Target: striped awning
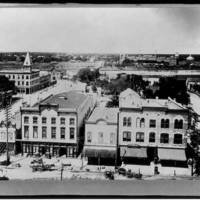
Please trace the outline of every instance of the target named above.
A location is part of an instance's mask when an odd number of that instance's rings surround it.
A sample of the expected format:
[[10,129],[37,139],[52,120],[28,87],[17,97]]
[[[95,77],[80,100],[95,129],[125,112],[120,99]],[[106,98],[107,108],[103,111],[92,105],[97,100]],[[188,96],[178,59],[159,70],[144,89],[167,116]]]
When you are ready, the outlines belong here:
[[123,157],[128,157],[143,158],[147,158],[147,149],[144,147],[120,147],[120,156]]
[[170,149],[162,148],[158,148],[158,156],[160,160],[171,160],[180,161],[184,161],[188,160],[186,158],[185,149]]

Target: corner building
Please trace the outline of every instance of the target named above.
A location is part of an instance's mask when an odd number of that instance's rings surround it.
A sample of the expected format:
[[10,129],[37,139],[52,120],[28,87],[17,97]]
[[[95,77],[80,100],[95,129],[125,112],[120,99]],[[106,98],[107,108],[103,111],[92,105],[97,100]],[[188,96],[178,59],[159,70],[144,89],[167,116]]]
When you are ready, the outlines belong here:
[[173,167],[171,166],[187,167],[187,161],[185,153],[186,143],[186,131],[188,127],[188,109],[170,98],[166,99],[146,99],[142,98],[134,91],[130,89],[127,89],[120,94],[119,101],[119,137],[120,159],[125,163],[150,165],[151,162],[159,161],[162,166],[166,166]]
[[21,107],[22,135],[22,153],[27,153],[32,155],[38,153],[43,154],[47,153],[53,156],[61,155],[65,155],[69,157],[75,157],[78,155],[79,151],[80,140],[83,134],[81,130],[84,121],[90,113],[93,108],[94,103],[92,97],[76,91],[69,91],[71,92],[62,93],[57,95],[51,96],[32,107]]

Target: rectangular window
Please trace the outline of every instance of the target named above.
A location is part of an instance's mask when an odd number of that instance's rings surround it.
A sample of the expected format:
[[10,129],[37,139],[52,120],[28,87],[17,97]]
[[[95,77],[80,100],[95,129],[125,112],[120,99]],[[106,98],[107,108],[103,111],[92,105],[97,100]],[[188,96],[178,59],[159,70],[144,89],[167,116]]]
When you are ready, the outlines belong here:
[[26,82],[26,86],[30,85],[29,84],[29,82]]
[[51,118],[51,124],[56,124],[56,118],[52,117],[54,118]]
[[46,117],[42,117],[42,124],[46,124],[47,117],[46,119]]
[[51,127],[51,138],[54,139],[56,138],[56,127]]
[[29,126],[24,126],[24,138],[29,138]]
[[24,86],[24,81],[22,81],[22,85]]
[[33,126],[33,138],[38,138],[38,127],[37,126]]
[[182,144],[183,143],[182,134],[175,134],[174,137],[174,144]]
[[70,125],[74,125],[75,123],[75,119],[74,118],[70,118]]
[[130,142],[131,140],[131,132],[129,131],[124,131],[123,134],[123,141],[125,141]]
[[74,139],[75,135],[75,128],[70,128],[70,139]]
[[150,120],[149,123],[149,127],[152,128],[156,128],[156,120]]
[[103,134],[104,133],[100,132],[98,134],[98,143],[101,144],[103,143]]
[[47,138],[47,127],[42,127],[42,138]]
[[20,81],[18,81],[18,85],[20,85]]
[[13,79],[15,79],[15,75],[13,75]]
[[25,116],[24,119],[24,123],[27,124],[29,123],[29,117]]
[[160,136],[160,143],[169,143],[169,134],[165,133],[162,133]]
[[60,123],[61,125],[65,125],[65,118],[60,118]]
[[91,132],[87,132],[87,142],[90,143],[92,142],[92,133]]
[[61,139],[65,139],[65,129],[66,128],[62,127],[60,129],[60,137]]
[[22,75],[22,79],[24,79],[24,75]]
[[38,118],[37,117],[33,117],[33,124],[37,124],[38,122],[37,123]]
[[144,132],[137,132],[136,135],[136,142],[144,142]]
[[115,144],[115,133],[110,133],[110,144]]

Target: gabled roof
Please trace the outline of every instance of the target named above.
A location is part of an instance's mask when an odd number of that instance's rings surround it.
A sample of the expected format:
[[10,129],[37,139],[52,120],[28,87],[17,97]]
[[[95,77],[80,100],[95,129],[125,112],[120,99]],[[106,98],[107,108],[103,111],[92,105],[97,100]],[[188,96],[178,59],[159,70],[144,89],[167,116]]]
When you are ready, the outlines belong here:
[[140,95],[136,92],[133,90],[129,88],[127,88],[127,89],[120,93],[120,97],[125,97],[131,94],[136,95],[134,96],[140,97]]
[[108,123],[117,123],[117,115],[119,111],[119,108],[115,108],[101,107],[96,107],[87,121],[88,122],[96,123],[101,120],[106,121]]

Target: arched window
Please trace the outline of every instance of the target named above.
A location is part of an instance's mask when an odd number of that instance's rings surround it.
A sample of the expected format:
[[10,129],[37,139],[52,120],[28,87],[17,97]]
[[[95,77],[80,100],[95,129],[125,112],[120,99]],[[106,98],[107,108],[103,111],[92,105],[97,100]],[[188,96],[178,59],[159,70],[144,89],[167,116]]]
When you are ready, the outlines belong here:
[[180,119],[181,120],[175,119],[174,124],[174,128],[177,129],[182,129],[183,127],[183,121],[184,120]]
[[127,119],[128,123],[129,128],[131,125],[131,117],[128,117],[128,121]]
[[149,135],[149,141],[150,143],[154,143],[155,141],[155,132],[150,132]]
[[161,128],[169,128],[169,119],[161,119]]
[[169,134],[165,133],[161,133],[160,138],[160,143],[169,143]]
[[140,128],[144,128],[145,126],[145,119],[143,117],[140,121]]
[[183,141],[182,134],[174,134],[174,144],[182,144]]
[[136,119],[136,126],[137,128],[140,127],[140,118],[138,116]]

